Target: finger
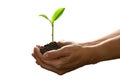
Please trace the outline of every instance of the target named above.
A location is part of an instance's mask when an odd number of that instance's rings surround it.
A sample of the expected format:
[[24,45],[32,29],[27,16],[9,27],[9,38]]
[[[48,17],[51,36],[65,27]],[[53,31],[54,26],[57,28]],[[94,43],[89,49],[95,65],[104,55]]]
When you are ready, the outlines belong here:
[[[41,67],[53,72],[57,73],[57,74],[61,75],[69,71],[66,67],[65,70],[63,67],[63,69],[58,65],[60,64],[53,66],[49,65],[48,63],[44,62],[39,58],[35,55],[36,57],[36,64],[40,65]],[[53,63],[51,62],[53,61],[49,62],[49,63]],[[60,60],[61,62],[63,61],[61,60]],[[58,63],[59,63],[59,62],[58,61]],[[55,68],[55,66],[56,66],[56,67]]]
[[69,45],[73,43],[73,42],[68,41],[70,42],[68,42],[64,41],[60,41],[56,43],[60,46],[62,46]]
[[40,65],[39,64],[37,58],[37,57],[33,52],[32,55],[36,60],[36,64]]
[[32,53],[32,55],[36,60],[36,57],[34,53]]
[[45,63],[43,59],[43,55],[40,53],[40,49],[37,47],[34,48],[34,52],[35,54],[34,55],[37,61],[36,61],[38,65],[38,62],[39,60],[43,62],[41,63]]
[[40,49],[38,47],[34,47],[34,55],[33,56],[35,57],[37,61],[36,60],[37,64],[39,60],[43,62],[45,61],[41,58],[44,58],[41,56],[44,56],[40,53]]
[[36,63],[40,65],[38,62],[39,61],[43,63],[53,67],[57,69],[61,69],[65,67],[62,66],[67,62],[68,62],[68,57],[63,57],[62,58],[63,54],[60,59],[60,55],[59,58],[53,59],[55,60],[47,60],[43,58],[42,59],[43,55],[40,54],[42,53],[40,53],[38,48],[36,46],[35,48],[35,52],[36,54],[35,55],[37,60]]
[[40,53],[40,49],[37,47],[34,48],[34,53],[40,58],[42,58],[42,54]]
[[61,70],[65,68],[65,66],[69,61],[69,57],[63,57],[58,59],[52,60],[45,60],[44,62],[47,64],[52,66],[57,69]]
[[[32,56],[34,56],[36,60],[40,59],[42,59],[42,54],[40,53],[40,49],[38,47],[34,47],[34,55]],[[37,62],[37,61],[36,61],[36,62]]]
[[39,60],[36,60],[36,64],[39,65],[40,65],[38,61]]
[[44,63],[42,59],[39,57],[37,53],[34,53],[34,58],[35,56],[36,62],[39,66],[41,61],[43,63]]
[[41,66],[41,67],[53,72],[54,72],[60,75],[63,74],[63,71],[57,69],[51,66],[46,64],[41,60],[37,57],[35,58],[37,59],[36,63]]
[[[46,59],[44,59],[39,56],[39,53],[37,54],[37,52],[35,52],[35,54],[33,54],[34,58],[36,59],[36,63],[39,65],[38,61],[40,60],[43,63],[51,66],[58,69],[58,68],[61,68],[61,65],[63,65],[67,61],[67,58],[65,57],[58,58],[53,60],[46,60]],[[36,51],[36,50],[35,50]]]
[[41,46],[40,45],[36,45],[37,48],[38,46],[39,50]]
[[30,54],[34,57],[34,53]]
[[48,51],[47,52],[43,54],[43,58],[45,59],[49,59],[47,60],[52,59],[57,59],[61,57],[64,57],[69,55],[66,51],[66,49],[62,48],[60,48],[60,49]]
[[34,53],[30,54],[34,57]]

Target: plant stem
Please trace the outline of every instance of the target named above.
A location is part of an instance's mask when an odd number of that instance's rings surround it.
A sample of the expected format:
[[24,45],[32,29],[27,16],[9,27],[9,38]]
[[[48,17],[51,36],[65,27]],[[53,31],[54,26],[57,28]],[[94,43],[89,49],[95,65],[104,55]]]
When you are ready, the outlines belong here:
[[54,24],[52,22],[52,42],[54,42]]

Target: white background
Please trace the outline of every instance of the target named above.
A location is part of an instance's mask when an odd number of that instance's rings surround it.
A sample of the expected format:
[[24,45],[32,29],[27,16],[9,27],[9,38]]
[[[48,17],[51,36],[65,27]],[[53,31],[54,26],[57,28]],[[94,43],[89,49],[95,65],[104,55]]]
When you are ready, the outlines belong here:
[[115,60],[102,62],[95,65],[89,65],[78,69],[61,76],[58,75],[54,73],[41,68],[37,65],[36,64],[34,59],[31,55],[33,49],[36,44],[43,45],[50,42],[51,40],[51,27],[50,23],[46,20],[38,16],[40,13],[44,13],[50,17],[51,17],[55,10],[60,7],[64,7],[66,8],[64,13],[60,18],[60,19],[55,22],[55,39],[56,41],[63,40],[69,41],[84,42],[94,40],[104,36],[120,28],[120,1],[118,0],[0,0],[0,80],[120,80],[120,60]]

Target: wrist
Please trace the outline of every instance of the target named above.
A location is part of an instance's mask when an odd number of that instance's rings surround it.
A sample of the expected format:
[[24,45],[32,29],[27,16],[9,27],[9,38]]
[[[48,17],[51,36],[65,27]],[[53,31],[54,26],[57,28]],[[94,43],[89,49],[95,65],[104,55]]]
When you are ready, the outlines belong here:
[[108,47],[105,46],[101,44],[96,44],[98,45],[91,46],[91,54],[94,56],[91,56],[90,63],[93,64],[103,61],[110,60],[111,58],[110,54],[108,54]]
[[95,64],[103,60],[103,55],[101,54],[99,46],[95,45],[93,46],[87,46],[88,50],[87,48],[89,55],[88,65],[89,64]]
[[86,42],[81,44],[81,45],[86,46],[92,46],[100,43],[102,41],[100,40],[96,40],[94,41]]

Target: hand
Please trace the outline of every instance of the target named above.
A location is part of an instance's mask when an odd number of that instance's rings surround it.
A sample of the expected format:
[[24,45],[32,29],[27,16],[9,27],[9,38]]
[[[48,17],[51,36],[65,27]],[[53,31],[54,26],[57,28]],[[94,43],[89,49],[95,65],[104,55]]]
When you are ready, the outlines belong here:
[[80,44],[72,42],[59,42],[57,43],[63,47],[57,50],[54,50],[48,51],[44,54],[42,55],[40,52],[40,46],[36,46],[34,49],[34,53],[32,54],[35,59],[36,59],[36,63],[42,67],[46,69],[54,72],[61,75],[65,73],[73,70],[88,64],[90,64],[90,60],[91,60],[93,54],[92,53],[90,48],[82,46]]
[[58,74],[63,74],[65,73],[73,70],[88,64],[92,64],[102,61],[113,59],[120,58],[120,53],[119,55],[120,49],[119,45],[120,43],[120,30],[118,30],[118,31],[107,36],[97,40],[91,42],[83,43],[66,42],[58,42],[58,43],[61,47],[60,49],[48,51],[42,55],[40,52],[40,46],[36,46],[34,49],[33,56],[36,60],[36,63],[42,67],[46,69],[54,72]]

